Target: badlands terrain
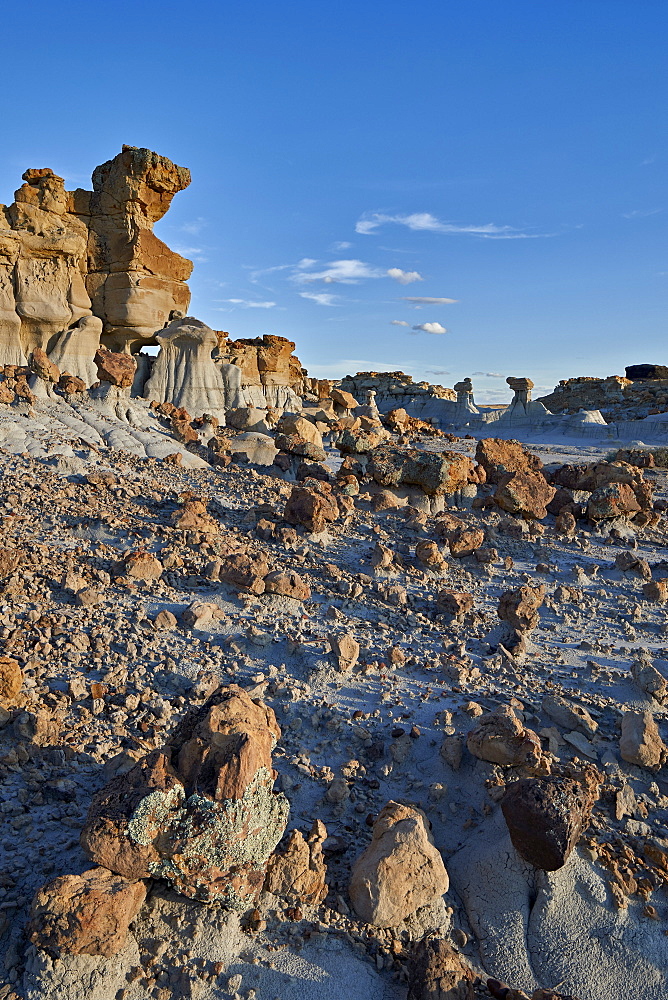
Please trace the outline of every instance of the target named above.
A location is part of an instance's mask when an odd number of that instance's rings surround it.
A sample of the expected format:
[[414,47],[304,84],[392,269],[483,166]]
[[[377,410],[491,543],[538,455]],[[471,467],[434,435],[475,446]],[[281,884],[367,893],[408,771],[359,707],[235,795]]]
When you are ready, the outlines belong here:
[[93,192],[68,192],[52,170],[28,170],[12,206],[0,208],[0,457],[3,484],[0,529],[0,999],[405,1000],[665,1000],[668,996],[668,563],[666,559],[668,475],[661,420],[668,411],[668,372],[651,365],[608,380],[569,380],[546,402],[532,400],[530,378],[509,377],[513,398],[506,409],[479,411],[468,379],[451,388],[412,383],[408,375],[360,373],[337,384],[310,379],[282,337],[237,341],[187,315],[189,266],[151,232],[189,173],[149,151],[127,148],[93,174]]

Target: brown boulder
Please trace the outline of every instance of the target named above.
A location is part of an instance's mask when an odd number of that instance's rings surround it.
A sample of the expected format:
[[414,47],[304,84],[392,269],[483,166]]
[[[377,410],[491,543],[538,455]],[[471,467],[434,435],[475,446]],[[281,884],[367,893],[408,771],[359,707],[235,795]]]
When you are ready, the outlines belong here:
[[304,526],[309,532],[318,533],[323,531],[327,523],[336,521],[339,516],[339,509],[330,484],[317,480],[310,479],[305,481],[303,486],[294,486],[285,507],[283,517],[290,524]]
[[500,805],[514,846],[523,858],[539,870],[554,871],[563,867],[580,837],[589,824],[594,803],[598,797],[602,777],[592,765],[573,777],[548,776],[539,778],[523,778],[508,785]]
[[483,530],[474,528],[469,529],[463,527],[455,529],[449,536],[448,543],[450,552],[453,557],[457,558],[461,558],[472,555],[483,545],[485,538],[485,534]]
[[121,388],[126,388],[132,385],[136,371],[137,363],[132,355],[125,353],[116,353],[101,347],[94,354],[94,362],[96,366],[99,380]]
[[621,725],[620,754],[625,761],[652,770],[658,770],[668,761],[668,750],[661,737],[656,723],[650,711],[640,712],[628,711],[623,714]]
[[500,597],[497,614],[500,619],[507,622],[514,629],[521,632],[534,630],[540,622],[538,612],[543,603],[546,593],[545,585],[534,586],[525,585],[516,589],[505,591]]
[[41,348],[35,347],[31,355],[29,365],[31,372],[49,383],[58,383],[61,376],[60,370],[56,364],[50,360],[46,352]]
[[540,459],[526,450],[521,443],[515,440],[508,440],[493,438],[488,438],[478,441],[475,456],[476,460],[485,470],[487,481],[492,484],[499,484],[502,478],[511,473],[519,473],[528,474],[540,472],[543,466]]
[[67,395],[71,395],[85,392],[87,387],[85,382],[80,378],[67,373],[62,373],[58,382],[58,386],[63,393]]
[[438,545],[434,542],[429,540],[422,540],[417,543],[415,553],[417,561],[428,568],[441,573],[445,568],[446,564]]
[[23,683],[23,676],[21,668],[18,662],[10,657],[2,656],[0,659],[0,705],[4,708],[8,708],[13,706],[20,691]]
[[268,574],[264,580],[265,588],[265,592],[289,597],[299,601],[305,601],[310,599],[311,595],[311,589],[309,585],[300,575],[293,571],[284,572],[280,571],[275,571]]
[[95,795],[81,836],[82,846],[91,859],[130,879],[145,877],[165,878],[182,895],[207,902],[217,898],[228,907],[244,910],[253,905],[261,889],[269,859],[285,828],[289,809],[286,797],[273,792],[272,750],[280,734],[273,711],[235,685],[218,688],[200,708],[188,711],[161,752],[154,751]]
[[315,820],[306,839],[299,830],[292,831],[284,850],[273,855],[269,862],[264,886],[264,890],[278,896],[293,905],[317,905],[325,899],[328,889],[326,882],[327,868],[324,859],[322,845],[327,837],[327,830],[321,820]]
[[360,645],[351,633],[346,633],[338,635],[330,634],[329,639],[332,654],[339,669],[343,671],[349,670],[357,663],[360,650]]
[[447,941],[442,938],[425,938],[414,947],[410,957],[408,968],[408,978],[409,988],[407,1000],[474,1000],[475,996],[473,985],[476,977],[472,970]]
[[450,590],[442,590],[437,594],[436,601],[438,610],[455,617],[459,618],[471,611],[474,605],[474,600],[473,595],[467,592],[454,591]]
[[114,569],[115,575],[148,582],[154,581],[160,578],[163,572],[162,563],[153,555],[143,550],[125,552],[121,560],[116,563]]
[[547,515],[547,506],[556,493],[556,489],[548,484],[545,478],[541,473],[528,472],[512,472],[498,479],[498,485],[494,495],[494,500],[500,508],[513,515],[520,515],[527,519],[544,519]]
[[19,564],[21,560],[21,553],[18,549],[0,548],[0,579],[3,579],[12,574]]
[[450,882],[440,854],[433,844],[423,813],[415,808],[391,801],[383,808],[374,824],[371,843],[353,866],[349,887],[350,899],[359,918],[378,927],[392,927],[398,925],[420,907],[431,904],[447,891]]
[[257,594],[265,593],[265,578],[269,572],[269,565],[263,552],[253,553],[249,551],[240,551],[224,556],[208,567],[208,575],[213,579],[218,579],[238,588]]
[[506,706],[500,706],[492,712],[482,716],[476,725],[467,735],[467,747],[471,754],[479,759],[507,766],[537,766],[542,758],[542,751],[539,737],[531,729],[525,728],[512,710]]
[[30,941],[53,958],[59,958],[67,954],[83,954],[108,957],[115,955],[122,949],[126,941],[130,923],[134,920],[146,897],[146,885],[141,881],[129,881],[102,867],[97,867],[76,875],[68,875],[57,878],[37,891],[32,904],[28,933]]

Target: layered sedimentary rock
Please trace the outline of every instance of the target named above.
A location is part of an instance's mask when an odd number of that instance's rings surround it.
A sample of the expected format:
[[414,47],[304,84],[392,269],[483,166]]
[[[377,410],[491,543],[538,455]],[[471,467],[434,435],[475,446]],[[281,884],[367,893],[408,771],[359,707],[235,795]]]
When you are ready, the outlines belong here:
[[248,404],[262,408],[268,405],[284,409],[293,409],[301,402],[299,398],[303,394],[305,373],[298,358],[293,354],[295,343],[283,337],[266,334],[259,338],[229,341],[221,340],[220,355],[241,369],[241,380]]
[[452,389],[423,382],[414,383],[411,375],[398,371],[389,373],[367,372],[358,373],[353,376],[347,376],[338,384],[341,389],[352,394],[357,400],[364,399],[368,390],[373,390],[375,394],[374,400],[379,412],[384,413],[400,407],[405,409],[410,416],[428,420],[433,418],[444,423],[450,423],[455,417],[458,394]]
[[[92,357],[99,342],[99,320],[104,344],[115,350],[134,350],[153,340],[154,334],[168,322],[172,310],[185,310],[191,297],[186,282],[193,265],[169,249],[152,231],[154,223],[166,213],[174,194],[190,184],[189,172],[150,150],[124,146],[122,152],[93,172],[93,191],[65,191],[64,180],[48,168],[27,170],[11,206],[0,205],[0,364],[24,365],[36,347],[55,354],[53,361],[88,384],[96,379]],[[82,360],[91,345],[90,362]]]
[[155,336],[161,349],[144,390],[145,398],[158,402],[169,402],[188,411],[193,416],[200,416],[205,413],[214,415],[224,422],[226,409],[242,406],[244,402],[241,381],[241,370],[234,364],[215,364],[211,355],[218,343],[216,333],[204,323],[192,317],[173,320],[167,327]]

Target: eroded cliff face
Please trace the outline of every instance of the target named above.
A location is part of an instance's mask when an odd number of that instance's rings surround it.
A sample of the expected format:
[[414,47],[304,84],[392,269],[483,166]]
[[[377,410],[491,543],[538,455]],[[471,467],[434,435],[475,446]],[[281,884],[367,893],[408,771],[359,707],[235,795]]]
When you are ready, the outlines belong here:
[[242,370],[242,383],[248,399],[255,406],[273,406],[281,408],[291,408],[304,391],[305,373],[298,358],[293,354],[295,343],[283,337],[266,334],[261,337],[228,341],[221,339],[219,346],[220,354]]
[[190,298],[187,282],[193,264],[169,249],[153,232],[153,224],[165,215],[175,194],[190,184],[190,171],[147,149],[124,146],[121,153],[93,171],[93,191],[65,191],[64,180],[48,168],[27,170],[11,206],[0,205],[0,364],[25,364],[35,347],[51,352],[67,332],[84,317],[97,316],[102,322],[102,342],[113,350],[135,351],[145,344],[155,343],[154,336],[168,321],[173,310],[186,311]]

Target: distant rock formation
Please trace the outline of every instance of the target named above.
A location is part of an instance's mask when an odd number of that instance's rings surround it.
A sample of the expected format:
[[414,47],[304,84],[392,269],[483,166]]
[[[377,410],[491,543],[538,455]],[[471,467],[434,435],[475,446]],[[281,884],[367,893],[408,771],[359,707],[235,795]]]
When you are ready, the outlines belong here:
[[303,394],[305,373],[298,358],[293,355],[295,343],[283,337],[266,334],[259,338],[228,341],[222,340],[219,348],[222,356],[241,369],[243,386],[248,404],[260,408],[269,406],[285,409],[293,409],[301,402],[299,398]]
[[456,403],[458,394],[452,389],[423,382],[414,383],[411,375],[398,371],[389,373],[371,372],[362,372],[352,376],[347,376],[338,383],[339,387],[359,399],[363,399],[369,390],[375,391],[375,403],[381,414],[397,408],[403,408],[410,416],[427,420],[434,418],[443,422],[449,422],[454,414],[455,407],[447,404]]
[[[71,337],[65,336],[85,317],[96,316],[102,323],[102,343],[113,350],[136,351],[145,343],[155,343],[154,334],[167,323],[173,310],[185,311],[191,298],[186,281],[192,270],[192,264],[169,249],[152,231],[154,223],[165,215],[174,194],[190,184],[189,171],[146,149],[124,146],[120,155],[96,168],[93,174],[93,191],[65,191],[64,180],[48,168],[27,170],[11,206],[0,205],[0,364],[25,365],[35,347],[50,353],[56,348],[60,366],[65,367],[79,352],[80,331],[84,330],[91,343],[96,324],[83,324]],[[85,381],[95,372],[87,369]]]

